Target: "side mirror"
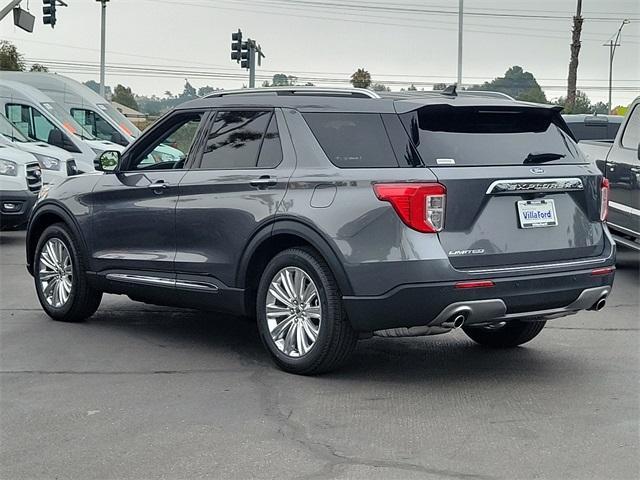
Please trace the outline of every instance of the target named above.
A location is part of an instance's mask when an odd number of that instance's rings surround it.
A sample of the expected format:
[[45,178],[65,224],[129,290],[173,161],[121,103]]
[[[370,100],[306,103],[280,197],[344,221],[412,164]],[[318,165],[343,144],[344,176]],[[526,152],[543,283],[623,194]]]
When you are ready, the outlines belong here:
[[97,171],[107,172],[111,172],[115,170],[118,166],[120,161],[120,152],[107,150],[101,153],[94,161],[94,166]]

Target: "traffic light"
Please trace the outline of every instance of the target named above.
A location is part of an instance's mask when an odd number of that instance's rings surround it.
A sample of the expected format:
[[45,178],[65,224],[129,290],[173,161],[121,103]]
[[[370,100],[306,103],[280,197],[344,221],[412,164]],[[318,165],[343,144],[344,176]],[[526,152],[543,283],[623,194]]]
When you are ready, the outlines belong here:
[[241,58],[242,50],[242,33],[240,29],[236,33],[232,33],[231,55],[231,59],[240,62]]
[[56,25],[56,4],[57,0],[43,0],[43,23],[46,25],[51,25],[52,28]]

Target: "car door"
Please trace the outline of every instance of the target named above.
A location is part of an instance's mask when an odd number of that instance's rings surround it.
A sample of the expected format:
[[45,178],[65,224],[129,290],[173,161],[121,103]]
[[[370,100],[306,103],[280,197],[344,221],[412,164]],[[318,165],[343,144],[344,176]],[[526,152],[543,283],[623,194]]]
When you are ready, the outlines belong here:
[[613,146],[606,162],[606,175],[610,182],[611,189],[610,193],[608,222],[616,229],[636,236],[640,235],[640,162],[639,155],[640,131],[640,104],[636,104],[629,114],[629,118],[621,137],[619,144]]
[[[239,262],[248,243],[256,231],[276,215],[295,165],[295,154],[286,130],[282,112],[277,109],[221,109],[211,119],[200,160],[190,168],[180,183],[180,197],[177,208],[176,227],[178,232],[176,262],[177,284],[185,290],[180,294],[193,305],[200,302],[215,308],[233,310],[240,293],[233,289]],[[198,295],[188,295],[190,291],[197,291]],[[201,295],[205,291],[214,295]]]
[[[110,279],[124,282],[173,285],[176,246],[175,211],[179,193],[178,186],[191,159],[196,156],[201,129],[207,115],[205,111],[177,111],[160,121],[123,153],[117,172],[102,174],[90,197],[92,212],[92,268]],[[180,153],[171,156],[167,151]]]

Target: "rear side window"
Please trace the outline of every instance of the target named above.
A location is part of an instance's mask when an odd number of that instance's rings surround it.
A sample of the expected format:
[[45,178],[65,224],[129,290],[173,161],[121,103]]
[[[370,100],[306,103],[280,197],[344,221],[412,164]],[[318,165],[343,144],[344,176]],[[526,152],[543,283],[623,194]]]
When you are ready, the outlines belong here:
[[[232,110],[224,111],[220,110],[217,114],[209,132],[203,157],[199,169],[238,169],[255,168],[258,163],[258,157],[262,143],[270,123],[272,111],[248,111]],[[279,142],[279,138],[271,134],[272,138]],[[265,159],[265,163],[269,162]]]
[[399,167],[392,148],[380,114],[343,113],[307,113],[303,116],[330,161],[339,168],[366,168]]
[[629,115],[629,118],[623,134],[621,142],[623,147],[626,148],[636,149],[639,147],[640,139],[640,106],[636,105],[633,110]]
[[454,107],[447,105],[434,105],[401,115],[402,121],[424,163],[429,166],[479,166],[502,165],[584,163],[584,158],[567,132],[563,131],[561,120],[557,112],[548,109],[536,108],[498,107]]

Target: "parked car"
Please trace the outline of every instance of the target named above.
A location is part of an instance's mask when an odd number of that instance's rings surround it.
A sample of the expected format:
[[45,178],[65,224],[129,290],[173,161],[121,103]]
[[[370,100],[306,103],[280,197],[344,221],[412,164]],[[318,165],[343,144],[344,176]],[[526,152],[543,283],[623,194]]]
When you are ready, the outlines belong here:
[[598,115],[576,114],[565,114],[563,118],[577,141],[588,140],[595,140],[607,142],[613,142],[623,120],[623,116],[613,115]]
[[611,187],[610,196],[608,203],[610,211],[607,222],[616,242],[636,250],[640,250],[640,96],[631,105],[613,142],[583,141],[578,144],[590,160],[595,162],[606,177]]
[[0,230],[4,230],[24,226],[27,222],[42,185],[40,166],[35,156],[29,153],[8,145],[0,144]]
[[32,154],[35,156],[41,168],[43,174],[42,179],[44,183],[54,183],[69,176],[74,175],[78,173],[75,161],[69,153],[62,149],[46,143],[32,140],[25,136],[0,113],[0,145],[7,145]]
[[[536,337],[549,319],[603,307],[614,280],[615,246],[605,225],[607,185],[597,167],[585,160],[556,108],[504,99],[445,94],[413,99],[382,98],[366,89],[281,88],[222,92],[178,106],[148,129],[122,154],[104,151],[97,166],[106,174],[73,177],[50,189],[36,205],[27,235],[27,261],[42,308],[55,320],[80,321],[95,313],[104,292],[124,294],[135,300],[164,305],[187,306],[256,317],[262,342],[277,365],[289,372],[311,374],[330,370],[345,362],[360,337],[438,334],[460,327],[476,342],[493,347],[515,347]],[[185,154],[185,161],[151,161],[154,149],[168,140]]]
[[[99,140],[106,140],[126,147],[140,135],[140,130],[120,112],[101,96],[82,83],[67,77],[57,74],[37,72],[1,72],[0,78],[25,84],[35,88],[44,93],[65,109],[82,128],[90,133]],[[167,145],[157,147],[156,156],[175,156],[174,161],[178,161],[181,152]]]
[[97,155],[106,150],[113,150],[122,151],[123,147],[112,142],[97,139],[78,124],[63,108],[44,93],[26,84],[0,79],[0,110],[14,126],[29,138],[64,149],[72,155],[80,172],[94,172],[94,161]]

